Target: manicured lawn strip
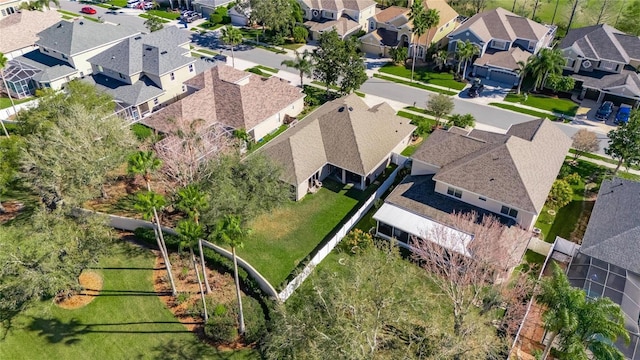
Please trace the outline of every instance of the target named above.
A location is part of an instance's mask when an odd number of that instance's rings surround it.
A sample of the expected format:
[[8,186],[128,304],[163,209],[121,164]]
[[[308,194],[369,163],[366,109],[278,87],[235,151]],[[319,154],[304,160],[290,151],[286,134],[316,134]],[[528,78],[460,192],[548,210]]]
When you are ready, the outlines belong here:
[[251,29],[241,28],[239,29],[243,37],[252,40],[256,40],[258,36],[262,37],[263,35],[263,30],[261,29]]
[[[593,159],[603,161],[607,163],[617,165],[617,161],[613,159],[595,154],[591,153],[585,153],[580,156],[580,157]],[[636,170],[640,170],[640,166],[635,165],[630,168]],[[575,155],[576,151],[577,150],[574,149],[570,149],[569,152]],[[625,168],[624,165],[620,168]]]
[[256,67],[260,69],[265,70],[272,73],[278,73],[279,70],[274,68],[262,65],[257,65]]
[[[326,84],[322,82],[315,80],[310,82],[313,84],[319,86],[326,89]],[[340,91],[340,88],[338,86],[332,85],[328,88],[333,91],[338,92]],[[354,92],[357,96],[365,98],[366,94],[356,90]]]
[[205,22],[199,25],[196,26],[199,28],[201,28],[207,30],[215,30],[225,25],[221,24],[214,24],[208,21]]
[[[146,13],[141,14],[137,15],[142,18],[148,19],[154,17],[154,16]],[[171,20],[167,20],[156,16],[155,17],[162,23],[169,23],[170,21]]]
[[489,105],[521,113],[537,117],[538,118],[545,118],[550,119],[555,116],[554,115],[527,109],[520,107],[512,105],[501,103],[489,103]]
[[[11,100],[7,97],[1,97],[0,100],[0,109],[3,109],[11,107]],[[30,101],[34,99],[33,97],[26,97],[28,98],[18,99],[13,99],[14,104],[16,105]]]
[[357,206],[360,201],[368,196],[375,187],[371,185],[367,192],[345,187],[344,185],[329,179],[324,179],[322,188],[316,194],[307,194],[301,201],[293,202],[259,217],[249,224],[254,233],[244,242],[244,247],[238,251],[239,256],[245,259],[259,271],[277,288],[282,288],[282,284],[292,272],[323,240],[337,229],[345,217]]
[[423,138],[420,142],[407,146],[400,154],[407,157],[411,157],[424,141],[428,136],[430,134],[424,134],[420,136]]
[[401,80],[396,78],[391,77],[378,74],[374,74],[373,76],[384,80],[393,82],[410,86],[434,92],[441,93],[447,95],[456,95],[457,92],[450,91],[437,88],[419,83]]
[[195,51],[206,54],[214,56],[220,54],[218,53],[207,49],[201,48],[196,48]]
[[288,125],[281,125],[277,130],[271,133],[266,135],[255,144],[252,145],[250,151],[252,152],[258,149],[280,134],[284,132],[288,127]]
[[247,42],[251,45],[265,50],[273,52],[277,54],[286,54],[287,52],[283,50],[271,46],[267,46],[253,43],[254,42]]
[[58,9],[56,9],[59,13],[70,16],[75,17],[81,16],[80,14],[71,12],[69,11]]
[[62,15],[62,19],[67,20],[71,20],[75,18],[74,16],[64,15]]
[[273,74],[266,72],[263,71],[257,66],[245,70],[252,73],[253,73],[266,78],[273,76]]
[[96,22],[100,22],[101,21],[96,18],[92,17],[88,15],[82,15],[82,17],[88,20]]
[[432,127],[436,124],[435,120],[434,120],[407,112],[401,110],[397,112],[397,115],[411,120],[411,123],[415,125],[416,122],[425,121],[429,123]]
[[103,8],[107,9],[111,9],[112,7],[113,6],[106,3],[92,3],[93,5]]
[[507,94],[505,101],[514,103],[518,103],[529,106],[557,113],[562,113],[569,116],[574,116],[579,106],[572,101],[567,99],[558,99],[546,96],[530,94],[524,102],[524,95],[511,94]]
[[109,4],[120,7],[126,7],[127,3],[127,0],[111,0],[107,2]]
[[165,19],[172,20],[176,20],[180,18],[180,13],[176,12],[170,12],[162,10],[149,10],[148,9],[147,14],[157,16]]
[[[433,72],[423,68],[415,69],[414,74],[414,81],[419,81],[458,90],[462,90],[467,84],[454,80],[454,75],[446,72],[441,73]],[[403,66],[387,64],[379,69],[380,72],[402,77],[411,80],[411,69],[408,69]]]
[[304,45],[305,44],[295,43],[286,43],[281,46],[283,47],[290,50],[294,50],[294,51],[298,49]]
[[51,301],[43,301],[17,318],[11,330],[0,346],[0,359],[126,359],[177,358],[183,356],[187,358],[226,359],[257,359],[258,355],[254,351],[222,352],[203,344],[176,319],[155,294],[152,279],[154,259],[150,251],[127,244],[116,244],[109,256],[104,258],[95,270],[103,276],[104,284],[101,294],[85,307],[74,310],[65,310],[52,305]]

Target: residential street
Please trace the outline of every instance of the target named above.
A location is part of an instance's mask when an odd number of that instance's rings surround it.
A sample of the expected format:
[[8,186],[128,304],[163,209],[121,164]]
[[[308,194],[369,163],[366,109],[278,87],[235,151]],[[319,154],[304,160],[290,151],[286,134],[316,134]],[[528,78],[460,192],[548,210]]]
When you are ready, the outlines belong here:
[[[91,15],[81,14],[83,15],[96,18],[101,17],[106,22],[114,24],[118,24],[122,26],[126,26],[139,31],[144,32],[148,31],[144,25],[145,19],[138,16],[140,14],[144,12],[140,10],[123,8],[113,12],[107,9],[94,5],[73,1],[66,1],[64,0],[59,2],[60,4],[60,9],[76,13],[80,13],[81,7],[90,6],[97,11],[95,15]],[[52,4],[51,11],[56,11],[57,8]]]

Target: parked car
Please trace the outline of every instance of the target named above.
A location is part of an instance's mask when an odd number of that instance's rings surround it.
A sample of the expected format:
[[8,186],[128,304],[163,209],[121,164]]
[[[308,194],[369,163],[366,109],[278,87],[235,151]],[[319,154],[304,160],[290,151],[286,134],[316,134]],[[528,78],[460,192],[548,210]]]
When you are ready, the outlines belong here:
[[128,8],[132,8],[134,9],[138,7],[140,2],[140,0],[128,0],[127,3],[126,7]]
[[151,1],[140,1],[142,2],[138,3],[138,9],[147,10],[153,9],[154,7],[154,3]]
[[201,17],[200,14],[194,11],[184,11],[181,15],[181,20],[186,23],[190,23],[200,18]]
[[94,15],[92,14],[96,14],[96,10],[91,7],[85,6],[87,7],[81,7],[83,8],[79,11],[82,13],[89,14]]
[[213,58],[218,61],[225,62],[225,64],[227,60],[227,56],[226,55],[218,54],[213,57]]
[[200,59],[207,62],[215,62],[216,60],[212,57],[205,56],[201,56]]
[[631,106],[626,104],[622,104],[618,110],[614,121],[616,124],[620,124],[627,123],[630,117],[631,110],[632,108]]
[[601,104],[601,105],[597,111],[595,117],[599,120],[607,120],[611,114],[612,114],[614,105],[611,101],[606,101]]
[[484,85],[481,83],[481,79],[477,78],[475,78],[471,87],[469,88],[468,93],[469,97],[473,98],[477,97],[481,94],[484,89]]

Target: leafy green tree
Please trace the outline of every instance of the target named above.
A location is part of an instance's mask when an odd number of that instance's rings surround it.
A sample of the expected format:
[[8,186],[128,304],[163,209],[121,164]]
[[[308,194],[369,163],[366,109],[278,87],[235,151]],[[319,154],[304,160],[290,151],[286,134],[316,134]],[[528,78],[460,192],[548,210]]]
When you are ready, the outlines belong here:
[[542,48],[539,53],[530,60],[530,65],[531,73],[535,78],[534,90],[538,89],[543,87],[549,75],[554,74],[558,75],[562,73],[562,70],[566,61],[561,51],[557,49]]
[[521,91],[522,84],[524,80],[529,73],[531,69],[530,66],[530,61],[531,57],[524,61],[518,61],[517,63],[518,69],[517,67],[516,72],[519,76],[518,84],[516,93],[519,95]]
[[293,41],[296,43],[305,43],[308,37],[309,37],[309,33],[307,29],[305,27],[301,26],[295,26],[292,31]]
[[340,72],[341,77],[339,81],[340,93],[344,95],[348,94],[360,88],[360,87],[368,78],[366,74],[366,67],[361,55],[358,51],[358,43],[354,37],[343,42],[344,46],[344,57],[342,61]]
[[221,40],[226,44],[231,45],[232,57],[232,66],[235,67],[234,48],[241,43],[243,38],[240,30],[236,28],[231,25],[228,25],[221,29]]
[[[468,63],[475,55],[479,54],[479,49],[472,43],[468,39],[464,42],[458,40],[456,44],[456,54],[459,60],[458,65],[458,73],[464,78],[466,75],[466,71]],[[461,75],[460,73],[460,67],[461,63],[464,63],[464,67]]]
[[636,0],[628,4],[625,10],[621,12],[621,19],[616,22],[616,27],[620,30],[628,34],[640,36],[640,21],[637,20],[640,19],[640,0]]
[[[200,226],[200,218],[201,212],[207,209],[208,203],[205,193],[195,184],[190,184],[177,191],[176,208],[186,214],[196,225]],[[201,238],[202,240],[202,235],[197,238],[197,242],[199,250],[200,263],[206,287],[207,295],[212,291],[208,280],[205,263]]]
[[545,86],[555,92],[569,92],[574,89],[575,84],[575,80],[570,76],[563,76],[559,74],[550,74],[547,79]]
[[[6,66],[8,60],[5,55],[1,52],[0,53],[0,77],[2,77],[3,81],[4,88],[6,89],[6,92],[9,99],[15,115],[15,113],[17,113],[13,99],[8,87],[6,80],[4,76],[4,69]],[[0,120],[0,126],[1,124],[3,130],[6,137],[10,137],[5,126],[4,124],[5,123]]]
[[5,209],[2,204],[1,199],[9,188],[16,180],[16,176],[18,172],[20,162],[20,158],[24,144],[21,137],[14,136],[12,137],[4,138],[0,139],[0,214],[4,213]]
[[154,32],[160,30],[164,28],[164,25],[162,19],[157,16],[150,15],[144,23],[144,25],[150,32]]
[[255,22],[260,23],[264,26],[264,28],[268,27],[276,33],[281,33],[290,26],[295,21],[293,8],[290,0],[251,0],[250,2],[252,11],[251,12],[251,17]]
[[231,248],[234,268],[234,278],[238,305],[239,325],[239,332],[241,335],[245,333],[245,327],[241,296],[236,253],[236,249],[241,248],[244,246],[243,240],[250,234],[251,230],[245,227],[239,217],[231,215],[227,215],[217,223],[215,230],[212,234],[213,240],[218,243],[226,245]]
[[60,8],[59,0],[36,0],[36,1],[38,4],[39,8],[43,8],[45,7],[48,9],[50,9],[50,3],[54,3],[56,7]]
[[579,322],[578,310],[582,307],[585,301],[585,297],[584,293],[581,289],[573,288],[561,268],[553,261],[552,266],[553,275],[549,277],[545,277],[540,283],[538,294],[536,296],[536,301],[541,305],[545,306],[546,309],[543,314],[544,327],[551,335],[543,353],[541,359],[545,360],[549,353],[557,336],[562,333],[567,334],[574,332],[578,328]]
[[453,126],[462,127],[460,128],[473,127],[475,124],[475,119],[472,114],[454,114],[450,116],[448,124]]
[[408,51],[406,47],[399,47],[397,46],[390,49],[390,56],[394,63],[397,64],[404,64],[408,56]]
[[439,126],[441,119],[453,111],[455,106],[452,97],[444,94],[433,94],[429,96],[427,103],[427,109],[432,113],[435,118],[436,122],[436,126]]
[[555,180],[549,193],[546,201],[546,205],[551,208],[556,210],[565,206],[571,202],[573,195],[573,190],[568,182],[564,180]]
[[93,215],[70,217],[58,211],[52,212],[36,210],[27,222],[2,227],[0,239],[0,299],[0,320],[5,329],[10,328],[10,321],[18,313],[37,301],[65,295],[80,289],[78,278],[81,272],[90,266],[95,265],[100,256],[107,252],[114,238],[113,233],[104,217]]
[[313,74],[317,79],[326,84],[326,90],[329,94],[330,87],[336,84],[340,75],[340,71],[344,57],[344,44],[335,30],[321,33],[318,42],[318,47],[313,50],[312,56],[314,60],[314,65]]
[[633,110],[627,123],[620,124],[616,129],[612,130],[608,133],[609,143],[608,147],[605,149],[605,153],[618,161],[614,173],[615,175],[623,163],[627,168],[640,163],[640,111]]
[[446,50],[442,50],[435,52],[432,57],[432,58],[436,64],[436,66],[440,72],[442,69],[446,63],[448,59],[448,54]]
[[[204,314],[205,324],[209,319],[204,289],[200,277],[200,273],[198,269],[198,265],[194,254],[193,247],[197,245],[201,246],[201,240],[204,235],[204,230],[202,226],[191,219],[190,219],[180,221],[177,225],[176,230],[180,236],[181,241],[180,246],[181,248],[188,247],[190,260],[193,266],[194,271],[196,275],[196,279],[198,283],[202,301]],[[206,274],[202,275],[206,278]]]
[[295,50],[295,59],[291,60],[285,60],[280,64],[298,70],[300,78],[300,85],[301,89],[304,85],[303,79],[304,75],[311,76],[313,68],[313,63],[311,57],[312,55],[306,48],[302,54]]

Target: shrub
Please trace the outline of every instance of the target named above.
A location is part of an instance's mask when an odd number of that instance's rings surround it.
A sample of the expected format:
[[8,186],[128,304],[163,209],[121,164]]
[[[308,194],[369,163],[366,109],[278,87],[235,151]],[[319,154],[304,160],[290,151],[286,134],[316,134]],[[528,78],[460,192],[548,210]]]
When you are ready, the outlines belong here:
[[357,38],[359,38],[365,35],[366,35],[366,31],[361,29],[362,30],[360,30],[354,34],[353,33],[352,37]]
[[243,297],[243,305],[245,324],[245,343],[254,343],[260,341],[266,334],[266,323],[264,310],[259,302],[255,298],[249,297]]
[[226,315],[228,311],[225,305],[223,304],[218,304],[213,308],[211,316],[224,316]]
[[347,234],[341,241],[339,244],[339,249],[344,252],[352,254],[357,254],[373,246],[373,239],[370,234],[366,233],[359,229],[354,229]]
[[204,332],[207,337],[213,341],[219,343],[231,343],[237,338],[238,334],[236,322],[233,313],[227,311],[225,314],[220,316],[212,315],[204,326]]
[[131,129],[132,131],[138,140],[143,141],[153,136],[154,134],[152,129],[141,124],[137,123],[133,125],[132,124]]
[[553,185],[547,199],[546,204],[549,208],[554,209],[558,209],[563,207],[571,202],[573,194],[573,190],[567,181],[563,180],[556,180]]
[[220,14],[214,13],[210,15],[209,21],[214,24],[218,24],[222,23],[223,19],[223,18]]
[[222,24],[226,25],[231,24],[231,17],[227,15],[226,15],[222,17]]
[[308,38],[309,34],[308,30],[304,27],[300,26],[295,26],[292,32],[294,42],[297,43],[305,43],[307,38]]
[[574,172],[574,173],[571,174],[564,177],[563,180],[564,180],[570,184],[572,185],[576,185],[580,183],[581,179],[580,175],[579,174]]
[[220,6],[215,9],[215,13],[221,15],[219,16],[223,17],[228,15],[228,11],[226,7]]

